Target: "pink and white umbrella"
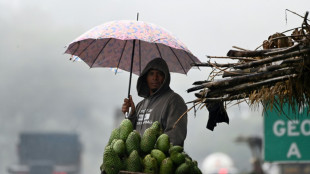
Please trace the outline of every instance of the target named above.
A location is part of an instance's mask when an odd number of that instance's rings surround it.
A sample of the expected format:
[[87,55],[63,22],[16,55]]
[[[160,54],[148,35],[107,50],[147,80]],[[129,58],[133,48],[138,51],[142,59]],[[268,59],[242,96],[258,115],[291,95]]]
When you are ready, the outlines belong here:
[[159,57],[163,59],[167,62],[170,72],[173,72],[186,74],[191,68],[191,63],[200,63],[199,59],[193,55],[183,43],[169,32],[163,28],[147,22],[139,21],[122,20],[120,21],[113,21],[97,26],[83,34],[70,43],[65,53],[81,58],[84,62],[88,64],[90,68],[99,67],[113,67],[130,72],[130,77],[128,95],[130,94],[131,73],[139,75],[148,62],[155,58]]

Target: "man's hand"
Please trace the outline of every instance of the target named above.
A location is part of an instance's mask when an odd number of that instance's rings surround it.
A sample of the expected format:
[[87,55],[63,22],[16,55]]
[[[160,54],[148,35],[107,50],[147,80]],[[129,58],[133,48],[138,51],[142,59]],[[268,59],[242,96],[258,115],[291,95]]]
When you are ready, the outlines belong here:
[[129,98],[130,99],[126,98],[125,97],[124,102],[122,106],[122,111],[125,115],[126,112],[129,112],[129,108],[131,108],[131,110],[130,114],[133,114],[135,111],[135,105],[132,99],[131,94]]

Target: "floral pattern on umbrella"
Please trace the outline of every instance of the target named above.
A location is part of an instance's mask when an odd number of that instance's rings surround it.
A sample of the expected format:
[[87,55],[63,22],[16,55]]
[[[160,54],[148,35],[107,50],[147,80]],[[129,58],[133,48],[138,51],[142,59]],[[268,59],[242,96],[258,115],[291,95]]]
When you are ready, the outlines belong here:
[[[170,72],[174,72],[186,74],[191,69],[191,63],[195,63],[200,62],[179,39],[165,29],[153,24],[139,21],[120,20],[122,21],[113,21],[95,27],[82,35],[70,43],[65,53],[77,56],[80,58],[92,68],[95,67],[116,67],[130,72],[131,59],[133,61],[132,73],[139,75],[148,62],[153,59],[159,57],[163,58],[167,62]],[[133,47],[134,49],[133,60],[132,58]],[[133,42],[134,39],[137,42]]]

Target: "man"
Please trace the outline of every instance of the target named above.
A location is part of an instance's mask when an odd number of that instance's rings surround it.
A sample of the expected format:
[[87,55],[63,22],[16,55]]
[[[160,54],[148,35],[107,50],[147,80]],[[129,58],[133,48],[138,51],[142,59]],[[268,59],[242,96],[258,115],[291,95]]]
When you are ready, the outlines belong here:
[[130,95],[130,99],[124,99],[124,102],[122,106],[122,112],[124,113],[129,111],[129,107],[131,108],[131,112],[128,117],[132,122],[136,130],[142,135],[146,129],[150,127],[155,121],[159,121],[164,133],[170,136],[170,141],[175,145],[179,145],[183,147],[187,132],[187,115],[184,115],[176,125],[173,129],[174,124],[180,117],[183,113],[187,111],[187,107],[184,101],[181,96],[180,96],[172,90],[169,85],[170,83],[170,73],[167,65],[165,61],[161,58],[156,58],[149,62],[144,69],[138,79],[137,86],[138,96],[145,98],[135,106],[133,101]]

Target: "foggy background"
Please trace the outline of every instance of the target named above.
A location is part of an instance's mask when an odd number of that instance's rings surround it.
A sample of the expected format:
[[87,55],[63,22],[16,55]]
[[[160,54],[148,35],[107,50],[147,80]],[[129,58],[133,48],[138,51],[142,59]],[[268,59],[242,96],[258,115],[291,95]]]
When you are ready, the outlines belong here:
[[[255,0],[247,1],[237,0],[233,1],[185,0],[154,1],[146,0],[89,0],[85,1],[69,0],[0,0],[0,149],[0,173],[7,174],[7,166],[18,163],[16,151],[19,132],[72,132],[80,134],[80,140],[83,145],[82,158],[82,173],[99,173],[99,167],[102,162],[102,155],[111,131],[118,124],[114,118],[119,112],[123,100],[127,95],[129,73],[125,72],[116,75],[108,69],[100,68],[91,69],[83,62],[69,62],[70,55],[63,54],[66,46],[77,37],[97,25],[113,20],[136,20],[136,13],[140,13],[139,20],[150,22],[163,27],[175,35],[203,62],[207,60],[205,55],[224,56],[234,46],[252,50],[259,46],[269,35],[296,27],[301,26],[302,18],[287,12],[287,23],[284,9],[289,9],[303,15],[310,8],[310,0],[291,1],[287,0]],[[198,111],[195,118],[193,111],[189,112],[188,131],[187,138],[185,142],[185,151],[201,165],[204,158],[214,152],[224,152],[232,158],[236,167],[240,171],[251,171],[251,156],[250,149],[244,144],[238,144],[233,141],[239,135],[247,136],[252,135],[263,136],[261,109],[251,111],[246,104],[238,105],[227,109],[231,124],[218,124],[213,132],[205,128],[208,120],[208,112],[205,108]],[[195,100],[194,93],[187,94],[186,90],[191,87],[193,82],[199,80],[205,80],[209,74],[209,68],[191,69],[187,75],[172,74],[171,88],[178,93],[187,101]],[[137,76],[133,76],[131,93],[136,104],[142,99],[137,96],[135,89]]]

